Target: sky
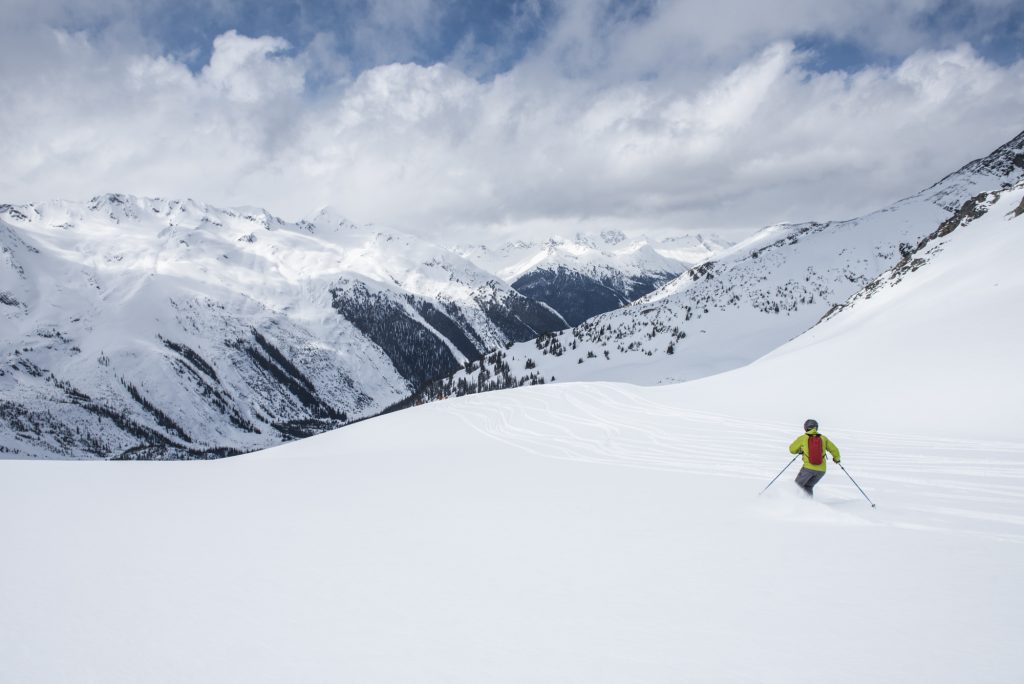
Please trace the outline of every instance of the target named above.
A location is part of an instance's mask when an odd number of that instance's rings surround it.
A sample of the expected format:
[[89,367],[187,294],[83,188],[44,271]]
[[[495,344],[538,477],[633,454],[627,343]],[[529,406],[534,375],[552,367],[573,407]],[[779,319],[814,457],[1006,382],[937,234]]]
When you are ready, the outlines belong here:
[[456,2],[433,0],[294,0],[286,3],[239,0],[0,0],[0,202],[17,204],[52,199],[84,200],[105,192],[200,200],[217,206],[259,206],[292,221],[331,205],[352,221],[400,228],[438,241],[536,237],[612,228],[638,233],[716,232],[734,238],[776,222],[850,218],[910,195],[1024,130],[1024,4],[1019,0],[714,0],[531,0]]

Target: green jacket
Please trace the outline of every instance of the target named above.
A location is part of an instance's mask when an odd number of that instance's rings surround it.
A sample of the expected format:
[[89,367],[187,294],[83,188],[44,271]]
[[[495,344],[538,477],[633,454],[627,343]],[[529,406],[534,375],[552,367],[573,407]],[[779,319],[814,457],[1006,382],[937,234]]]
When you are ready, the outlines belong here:
[[[803,458],[803,467],[812,470],[824,472],[826,469],[827,458],[823,458],[821,465],[813,465],[808,462],[808,436],[814,434],[819,434],[817,429],[813,429],[797,437],[789,448],[790,453],[795,454],[802,454]],[[822,439],[822,446],[827,454],[831,454],[834,462],[839,464],[840,460],[840,453],[836,445],[823,435],[820,435]]]

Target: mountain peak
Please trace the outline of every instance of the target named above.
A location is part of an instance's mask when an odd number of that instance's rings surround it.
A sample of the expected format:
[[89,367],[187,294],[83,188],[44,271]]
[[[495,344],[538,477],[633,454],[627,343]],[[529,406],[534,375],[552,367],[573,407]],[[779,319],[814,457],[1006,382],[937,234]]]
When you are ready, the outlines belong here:
[[88,205],[90,209],[95,209],[105,205],[124,205],[139,200],[135,196],[123,193],[105,193],[94,197],[90,199]]
[[307,222],[319,226],[346,229],[351,229],[359,227],[349,220],[339,208],[331,205],[326,205],[313,215],[307,219]]
[[616,245],[626,240],[627,236],[622,231],[616,230],[605,230],[600,233],[600,236],[605,243],[611,245]]
[[104,213],[116,221],[124,219],[135,219],[139,217],[142,202],[137,196],[121,193],[108,193],[92,197],[86,205],[88,211],[96,213]]

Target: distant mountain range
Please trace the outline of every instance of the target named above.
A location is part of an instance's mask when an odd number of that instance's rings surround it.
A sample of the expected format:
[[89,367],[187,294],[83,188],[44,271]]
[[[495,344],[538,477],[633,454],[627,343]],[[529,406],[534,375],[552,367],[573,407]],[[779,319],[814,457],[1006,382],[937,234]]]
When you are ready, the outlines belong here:
[[[111,194],[80,203],[58,201],[22,206],[0,205],[0,313],[5,323],[0,339],[0,455],[47,457],[202,458],[253,450],[329,429],[378,412],[491,350],[529,339],[623,304],[678,275],[692,265],[678,256],[705,257],[725,242],[683,237],[654,248],[644,240],[628,242],[621,234],[546,241],[529,247],[463,250],[431,244],[407,234],[351,224],[330,208],[305,221],[289,223],[257,208],[221,209],[190,200],[163,200]],[[555,292],[538,285],[548,272],[563,278]],[[529,254],[535,264],[519,264]]]
[[553,238],[543,242],[510,242],[497,248],[480,245],[455,248],[459,254],[510,282],[516,290],[557,310],[569,324],[576,325],[591,317],[632,302],[730,245],[719,238],[706,239],[700,235],[654,240],[646,238],[630,239],[620,231],[606,231],[594,236],[578,234],[572,239]]

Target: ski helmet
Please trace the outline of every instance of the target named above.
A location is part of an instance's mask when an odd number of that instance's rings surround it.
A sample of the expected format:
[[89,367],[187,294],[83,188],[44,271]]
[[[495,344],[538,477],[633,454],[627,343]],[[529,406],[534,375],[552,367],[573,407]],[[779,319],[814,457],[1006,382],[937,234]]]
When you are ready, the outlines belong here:
[[809,419],[804,422],[804,431],[806,432],[812,429],[817,429],[818,425],[817,421],[813,419]]

